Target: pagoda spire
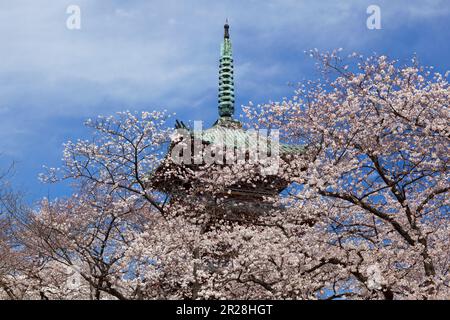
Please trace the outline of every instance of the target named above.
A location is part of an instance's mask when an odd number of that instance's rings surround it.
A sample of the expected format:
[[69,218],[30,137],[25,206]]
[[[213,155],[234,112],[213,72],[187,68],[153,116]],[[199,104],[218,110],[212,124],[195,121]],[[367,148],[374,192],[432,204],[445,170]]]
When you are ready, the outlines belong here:
[[224,28],[224,38],[223,42],[221,46],[221,51],[219,71],[219,95],[218,93],[219,114],[220,118],[233,118],[234,112],[234,104],[235,100],[234,93],[233,67],[232,46],[230,38],[228,20],[227,18]]

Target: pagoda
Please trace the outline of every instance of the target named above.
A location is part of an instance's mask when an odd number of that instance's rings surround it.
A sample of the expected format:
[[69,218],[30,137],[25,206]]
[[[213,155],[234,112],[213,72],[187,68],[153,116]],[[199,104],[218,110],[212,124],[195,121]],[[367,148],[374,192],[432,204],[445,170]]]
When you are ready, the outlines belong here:
[[[235,104],[233,55],[228,22],[225,23],[223,41],[221,46],[219,70],[218,105],[218,118],[210,128],[201,131],[190,128],[180,121],[176,121],[175,128],[182,133],[183,139],[172,142],[168,155],[160,166],[153,174],[152,183],[153,187],[167,194],[178,201],[185,199],[185,195],[193,190],[200,190],[205,181],[197,179],[198,175],[192,175],[192,172],[198,172],[204,168],[203,164],[192,160],[195,156],[195,141],[200,142],[200,146],[213,146],[242,152],[245,161],[249,159],[249,151],[256,150],[265,144],[265,152],[271,153],[271,160],[287,162],[294,157],[303,154],[306,149],[302,146],[275,143],[269,136],[263,136],[255,131],[244,129],[242,123],[234,118]],[[282,178],[279,172],[272,172],[265,170],[261,170],[249,179],[247,177],[241,181],[234,181],[228,185],[223,186],[220,190],[200,192],[198,196],[203,198],[211,210],[217,211],[219,215],[231,218],[268,213],[271,209],[278,196],[290,183],[289,179]],[[189,142],[189,150],[183,152],[189,154],[183,163],[175,161],[172,157],[174,148],[179,146],[180,141]],[[233,165],[225,161],[218,167],[222,168],[227,165]],[[191,179],[185,179],[187,171],[191,173]]]

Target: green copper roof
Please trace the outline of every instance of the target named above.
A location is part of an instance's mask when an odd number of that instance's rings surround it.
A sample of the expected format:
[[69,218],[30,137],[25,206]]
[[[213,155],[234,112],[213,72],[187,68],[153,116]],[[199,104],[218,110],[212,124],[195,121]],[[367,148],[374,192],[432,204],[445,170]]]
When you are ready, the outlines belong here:
[[234,114],[234,104],[235,100],[234,93],[233,67],[232,46],[231,41],[229,35],[229,26],[227,22],[224,26],[224,40],[221,46],[221,53],[219,71],[219,90],[218,99],[219,117],[232,118]]
[[[219,124],[200,132],[193,132],[193,136],[205,142],[213,144],[222,145],[233,148],[251,150],[256,150],[261,147],[261,145],[265,146],[269,149],[271,144],[269,136],[258,134],[257,131],[247,131],[241,128],[241,127],[225,126]],[[297,145],[279,144],[279,152],[281,155],[286,154],[302,154],[306,149],[302,146]]]

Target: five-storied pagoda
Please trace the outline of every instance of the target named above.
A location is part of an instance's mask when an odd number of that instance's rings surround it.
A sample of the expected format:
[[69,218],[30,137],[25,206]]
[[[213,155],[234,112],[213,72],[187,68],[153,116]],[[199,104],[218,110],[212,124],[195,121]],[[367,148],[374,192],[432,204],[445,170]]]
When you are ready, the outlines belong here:
[[[219,69],[218,118],[212,127],[200,132],[190,129],[182,122],[176,120],[176,129],[185,131],[191,141],[199,141],[202,146],[215,146],[224,147],[228,150],[243,150],[247,157],[249,152],[257,150],[263,143],[271,145],[270,138],[262,137],[251,130],[245,130],[240,121],[234,119],[235,108],[234,77],[232,46],[228,22],[224,26],[224,38],[222,43]],[[270,174],[258,174],[253,175],[250,181],[246,177],[245,181],[235,181],[218,192],[212,192],[209,196],[203,192],[201,196],[206,202],[210,203],[211,210],[217,211],[217,199],[221,198],[221,214],[229,217],[242,216],[242,214],[262,214],[271,208],[270,198],[275,200],[280,192],[284,190],[290,182],[285,178],[281,178],[278,173]],[[193,172],[202,170],[202,166],[193,161],[186,161],[181,164],[174,161],[169,155],[154,174],[153,183],[154,187],[168,194],[179,201],[183,201],[183,195],[202,185],[202,181],[196,181],[194,175],[187,181],[183,178],[186,171]],[[272,143],[272,147],[277,146],[277,156],[285,161],[294,155],[298,155],[304,152],[304,148],[300,146]],[[189,150],[190,160],[195,156],[193,149]],[[177,143],[173,142],[168,154],[176,147]],[[272,156],[272,160],[279,160]],[[272,149],[266,147],[265,151]]]

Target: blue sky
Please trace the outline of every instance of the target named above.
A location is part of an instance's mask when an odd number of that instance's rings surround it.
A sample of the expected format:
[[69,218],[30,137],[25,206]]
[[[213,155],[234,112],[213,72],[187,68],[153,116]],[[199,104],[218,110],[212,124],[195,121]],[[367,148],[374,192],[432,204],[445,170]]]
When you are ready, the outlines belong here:
[[[43,165],[58,166],[62,155],[62,143],[70,139],[85,138],[89,133],[83,126],[84,119],[101,114],[111,114],[123,110],[142,110],[165,109],[177,113],[177,118],[184,120],[202,120],[212,124],[217,114],[217,91],[219,50],[225,18],[229,19],[234,52],[237,109],[251,101],[261,103],[291,95],[293,89],[287,84],[315,78],[314,62],[302,52],[310,49],[329,50],[342,47],[344,52],[379,53],[407,62],[415,52],[423,64],[432,65],[444,72],[450,69],[450,2],[446,0],[395,0],[385,1],[348,0],[202,1],[86,0],[0,0],[0,164],[4,167],[12,161],[16,162],[14,184],[25,192],[29,201],[38,201],[42,196],[59,197],[71,194],[67,185],[43,185],[37,179]],[[372,3],[381,8],[382,30],[366,29],[367,8]],[[74,4],[81,8],[81,30],[66,29],[67,7]]]

